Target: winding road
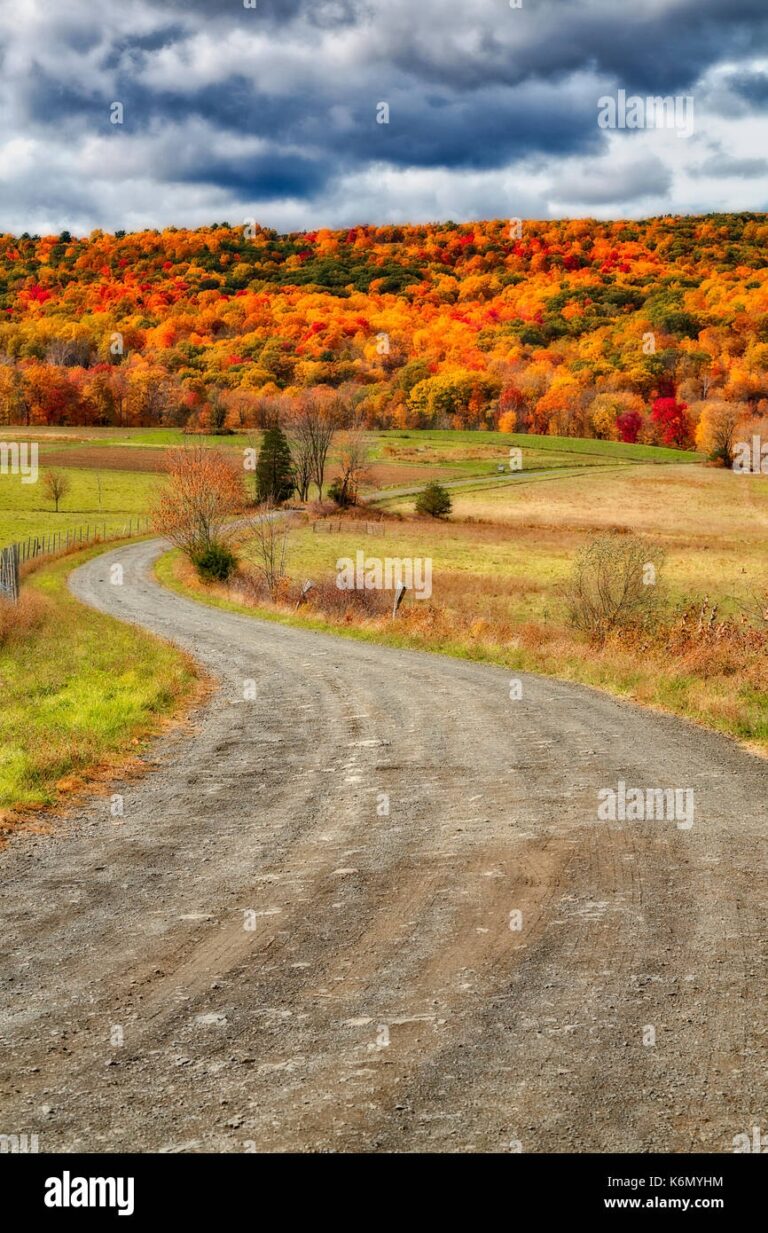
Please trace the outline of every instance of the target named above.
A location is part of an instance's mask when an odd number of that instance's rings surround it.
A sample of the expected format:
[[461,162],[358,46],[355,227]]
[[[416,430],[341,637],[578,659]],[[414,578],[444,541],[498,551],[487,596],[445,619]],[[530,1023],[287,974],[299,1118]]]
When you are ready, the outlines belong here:
[[[83,602],[163,636],[193,653],[220,685],[191,721],[155,743],[146,776],[111,789],[124,797],[123,817],[112,817],[106,796],[57,821],[52,836],[21,835],[0,855],[2,963],[0,1133],[38,1133],[41,1151],[731,1151],[734,1136],[767,1124],[768,764],[715,734],[581,687],[523,676],[521,698],[511,699],[509,671],[311,633],[224,612],[169,593],[150,577],[159,541],[117,547],[77,569],[70,585]],[[599,821],[598,791],[618,785],[694,790],[695,822],[687,831],[671,821]],[[114,563],[124,566],[124,585],[110,584]]]

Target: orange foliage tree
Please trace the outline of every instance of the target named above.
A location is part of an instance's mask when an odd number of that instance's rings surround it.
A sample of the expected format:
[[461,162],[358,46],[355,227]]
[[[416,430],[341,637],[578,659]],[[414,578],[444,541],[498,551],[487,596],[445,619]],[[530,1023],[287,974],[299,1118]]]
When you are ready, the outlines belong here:
[[246,497],[243,474],[218,450],[197,446],[169,450],[166,462],[168,480],[156,503],[152,516],[153,525],[156,531],[166,537],[192,561],[199,559],[210,549],[231,543],[237,531],[232,521],[244,508]]

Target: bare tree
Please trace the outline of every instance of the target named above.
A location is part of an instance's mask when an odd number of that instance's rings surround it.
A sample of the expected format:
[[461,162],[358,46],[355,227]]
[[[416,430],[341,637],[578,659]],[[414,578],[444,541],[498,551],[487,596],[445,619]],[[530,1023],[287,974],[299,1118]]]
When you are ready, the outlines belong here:
[[261,431],[274,426],[281,421],[284,412],[286,395],[279,393],[278,394],[256,395],[253,406],[254,426]]
[[254,533],[247,554],[252,561],[271,598],[274,598],[280,582],[286,575],[285,569],[288,537],[290,526],[288,519],[277,513],[274,506],[267,503],[264,507],[264,513],[255,523],[253,529]]
[[208,392],[209,416],[209,428],[212,435],[222,435],[226,432],[227,410],[226,403],[222,396],[224,391],[218,386],[211,386]]
[[353,505],[357,502],[359,485],[367,472],[369,460],[369,451],[366,433],[359,425],[345,432],[342,436],[338,459],[340,470],[338,481],[339,504],[344,506]]
[[126,418],[126,408],[130,384],[126,369],[114,365],[109,374],[114,410],[114,421],[116,425],[123,426]]
[[92,361],[95,354],[95,348],[91,340],[84,336],[53,338],[46,349],[46,358],[48,362],[59,366],[70,367],[77,366],[88,367]]
[[43,479],[44,490],[47,496],[55,504],[55,512],[59,512],[59,504],[67,495],[71,488],[71,479],[64,471],[51,469],[45,472]]
[[301,393],[290,415],[288,435],[297,476],[297,483],[300,499],[308,499],[310,483],[314,482],[318,490],[318,498],[322,500],[324,481],[328,454],[337,425],[337,413],[334,401],[313,390]]
[[308,501],[312,478],[312,451],[311,447],[312,435],[307,428],[307,419],[303,405],[303,399],[299,399],[290,409],[285,418],[285,429],[290,448],[293,463],[296,488],[300,501]]

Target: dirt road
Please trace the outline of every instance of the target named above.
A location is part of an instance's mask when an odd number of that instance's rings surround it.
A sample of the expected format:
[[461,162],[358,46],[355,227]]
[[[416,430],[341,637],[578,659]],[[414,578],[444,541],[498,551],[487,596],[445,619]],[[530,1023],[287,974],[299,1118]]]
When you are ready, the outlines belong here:
[[[594,465],[583,464],[579,466],[552,468],[531,468],[515,473],[476,475],[459,479],[439,479],[441,486],[460,495],[465,491],[481,491],[502,486],[525,484],[550,480],[567,479],[582,475],[587,476],[594,470]],[[363,498],[364,503],[371,505],[388,501],[417,495],[425,489],[427,481],[425,480],[419,484],[381,489],[367,494]],[[628,464],[619,466],[601,465],[601,474],[621,470]]]
[[[21,837],[2,854],[2,1133],[39,1133],[40,1150],[316,1150],[731,1151],[733,1136],[768,1123],[766,997],[768,765],[715,735],[577,687],[526,676],[521,699],[511,700],[508,671],[310,634],[217,611],[163,591],[147,574],[157,543],[118,548],[78,569],[71,585],[85,601],[174,640],[195,653],[221,684],[190,732],[177,732],[155,747],[156,766],[139,782],[114,787],[124,798],[124,817],[111,817],[109,797],[60,822],[53,837]],[[597,792],[621,781],[629,786],[693,789],[696,821],[687,831],[672,821],[598,821]],[[110,584],[111,564],[124,565],[124,586]]]

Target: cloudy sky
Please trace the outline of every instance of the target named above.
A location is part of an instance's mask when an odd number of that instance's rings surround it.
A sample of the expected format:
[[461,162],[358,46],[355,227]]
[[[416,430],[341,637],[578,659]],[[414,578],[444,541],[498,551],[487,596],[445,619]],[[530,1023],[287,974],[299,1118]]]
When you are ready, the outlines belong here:
[[[44,233],[144,228],[252,219],[283,231],[352,224],[496,217],[643,216],[668,212],[768,210],[768,0],[520,0],[428,0],[65,0],[0,0],[0,231]],[[639,127],[599,127],[600,99],[617,98],[620,90],[630,97],[679,96],[679,116],[695,121],[689,136],[636,111]]]

